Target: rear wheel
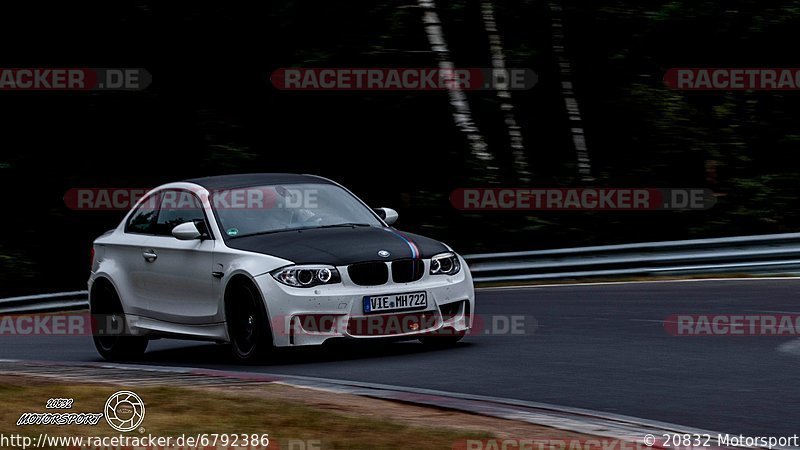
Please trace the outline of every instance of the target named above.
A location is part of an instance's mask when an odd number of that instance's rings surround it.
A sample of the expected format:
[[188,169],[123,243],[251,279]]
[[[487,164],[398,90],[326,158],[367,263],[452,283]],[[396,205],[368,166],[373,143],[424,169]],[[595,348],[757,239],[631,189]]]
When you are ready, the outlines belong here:
[[144,353],[148,344],[148,338],[140,336],[125,336],[121,334],[127,331],[124,314],[120,299],[115,289],[109,282],[100,281],[93,293],[90,308],[91,313],[95,321],[93,325],[93,340],[98,353],[104,358],[111,361],[122,361],[139,359]]
[[249,282],[240,281],[229,287],[225,297],[226,316],[230,345],[233,357],[238,361],[250,363],[262,360],[273,348],[272,336],[264,304],[258,292]]

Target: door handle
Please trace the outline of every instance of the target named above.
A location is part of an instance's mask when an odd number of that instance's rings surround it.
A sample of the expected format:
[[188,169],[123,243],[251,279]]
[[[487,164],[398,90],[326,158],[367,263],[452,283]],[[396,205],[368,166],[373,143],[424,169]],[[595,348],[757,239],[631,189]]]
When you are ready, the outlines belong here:
[[152,262],[156,260],[158,256],[155,252],[154,250],[145,250],[142,254],[144,258],[147,262]]

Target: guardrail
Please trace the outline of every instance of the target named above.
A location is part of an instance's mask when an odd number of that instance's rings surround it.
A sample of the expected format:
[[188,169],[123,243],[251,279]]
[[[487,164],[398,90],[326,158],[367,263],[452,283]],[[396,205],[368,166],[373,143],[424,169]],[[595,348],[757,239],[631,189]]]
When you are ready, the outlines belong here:
[[88,291],[76,291],[70,292],[15,297],[0,299],[0,314],[53,312],[79,310],[88,308]]
[[789,273],[800,272],[800,233],[658,242],[517,252],[464,255],[476,282],[503,282],[626,276],[731,273]]
[[[783,274],[800,273],[800,233],[658,242],[502,253],[474,254],[464,256],[477,283],[593,278],[608,278],[628,276],[734,273],[758,274],[769,273]],[[46,294],[0,299],[0,314],[81,310],[88,308],[88,290],[52,294]]]

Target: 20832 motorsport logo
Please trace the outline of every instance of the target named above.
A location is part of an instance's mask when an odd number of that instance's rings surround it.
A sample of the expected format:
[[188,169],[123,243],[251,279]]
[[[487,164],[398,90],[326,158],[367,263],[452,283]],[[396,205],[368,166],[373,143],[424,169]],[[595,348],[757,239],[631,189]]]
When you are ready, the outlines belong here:
[[109,397],[105,405],[104,412],[107,423],[113,428],[118,431],[125,432],[137,429],[141,424],[144,418],[145,412],[145,405],[141,398],[135,393],[128,391],[119,391]]
[[[118,391],[110,396],[106,401],[103,413],[51,412],[23,412],[17,422],[17,426],[36,425],[53,425],[57,426],[74,425],[96,426],[104,416],[109,426],[118,431],[125,432],[136,430],[142,424],[145,414],[145,404],[137,394],[130,391]],[[51,398],[46,403],[45,408],[51,410],[72,410],[74,400],[70,398]]]

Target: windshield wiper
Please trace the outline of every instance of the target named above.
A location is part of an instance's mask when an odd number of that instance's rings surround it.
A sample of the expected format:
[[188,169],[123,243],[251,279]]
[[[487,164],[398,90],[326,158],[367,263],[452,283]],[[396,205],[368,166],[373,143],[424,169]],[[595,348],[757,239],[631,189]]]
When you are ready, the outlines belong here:
[[270,230],[257,232],[246,234],[233,236],[229,236],[228,240],[229,239],[234,239],[253,236],[262,235],[272,234],[285,232],[294,231],[298,230],[298,228],[284,228],[286,229]]
[[372,225],[361,223],[343,223],[337,224],[326,225],[314,227],[287,228],[275,230],[269,230],[258,232],[241,235],[233,236],[229,237],[229,239],[233,239],[261,235],[273,234],[278,233],[296,231],[300,231],[318,229],[329,228],[352,227],[352,228],[359,227],[371,227]]
[[371,227],[372,225],[361,223],[340,223],[342,224],[337,224],[325,225],[317,227],[301,228],[304,229],[328,228],[347,227]]

